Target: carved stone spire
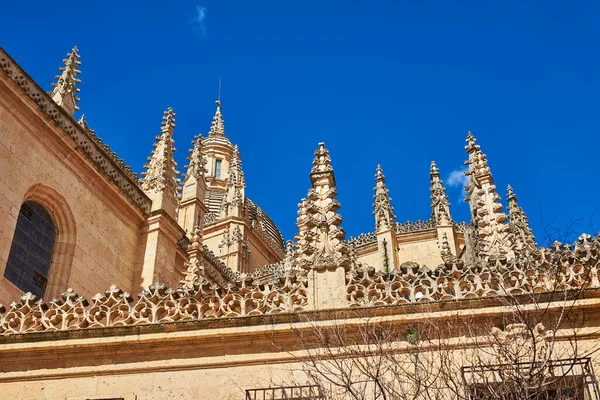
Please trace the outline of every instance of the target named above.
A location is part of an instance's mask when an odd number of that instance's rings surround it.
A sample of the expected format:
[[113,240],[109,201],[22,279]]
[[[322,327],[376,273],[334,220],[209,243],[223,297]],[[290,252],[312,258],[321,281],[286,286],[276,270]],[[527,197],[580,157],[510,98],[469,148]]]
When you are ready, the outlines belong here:
[[209,136],[225,136],[225,133],[223,117],[221,112],[222,106],[220,100],[216,101],[217,108],[214,116],[212,122],[211,127],[209,132]]
[[246,187],[244,174],[242,168],[241,159],[237,145],[235,146],[229,168],[226,186],[226,192],[221,205],[221,217],[235,216],[242,217],[245,194],[244,192]]
[[385,178],[380,165],[378,165],[375,177],[376,185],[374,189],[375,193],[373,197],[375,201],[373,204],[374,209],[373,213],[375,216],[375,232],[378,232],[390,229],[395,226],[394,222],[395,218],[391,204],[391,199],[389,196],[389,192],[385,185]]
[[165,209],[174,219],[178,201],[178,187],[180,182],[178,178],[177,164],[174,159],[174,154],[175,150],[174,145],[173,134],[175,126],[175,114],[170,107],[164,114],[161,130],[161,135],[156,137],[156,141],[152,154],[148,159],[149,163],[145,165],[146,171],[142,173],[144,177],[142,181],[142,188],[149,196],[153,201],[152,210],[161,209]]
[[319,143],[319,147],[315,152],[315,157],[310,175],[312,187],[308,192],[308,199],[303,199],[299,207],[297,223],[300,232],[295,236],[298,243],[297,257],[299,266],[306,269],[313,269],[318,271],[334,269],[341,267],[348,267],[350,263],[347,244],[344,242],[345,234],[341,227],[342,219],[341,215],[337,213],[340,207],[340,203],[334,199],[337,193],[335,186],[335,179],[330,157],[324,143]]
[[528,219],[522,208],[518,205],[516,196],[511,186],[508,184],[508,194],[507,198],[508,202],[509,218],[510,216],[509,225],[510,231],[517,251],[531,251],[535,250],[537,246],[532,232],[529,226]]
[[71,53],[67,54],[67,58],[63,60],[65,67],[60,67],[61,75],[56,76],[56,83],[52,83],[53,91],[49,93],[53,100],[72,116],[76,110],[80,110],[76,103],[80,100],[75,94],[81,90],[75,86],[82,81],[76,77],[82,72],[77,69],[81,63],[79,60],[80,56],[76,46],[73,48]]
[[438,170],[436,163],[432,160],[430,170],[431,193],[430,197],[432,201],[431,205],[432,211],[432,218],[435,222],[436,226],[443,225],[452,225],[452,220],[450,212],[450,204],[443,185],[443,182],[440,178],[439,168]]
[[201,135],[197,135],[194,139],[192,143],[193,147],[190,151],[190,155],[187,157],[188,163],[186,167],[186,173],[184,178],[184,182],[192,177],[199,181],[205,177],[206,171],[205,165],[207,163],[204,155],[202,152],[202,139],[203,139]]
[[465,200],[469,202],[472,216],[471,224],[475,230],[475,250],[478,255],[485,258],[513,257],[512,244],[510,239],[509,228],[505,223],[508,217],[502,211],[503,207],[499,201],[500,199],[489,168],[487,164],[487,158],[481,151],[472,133],[468,132],[466,149],[469,158],[465,163],[468,167],[468,171],[464,173],[469,179]]

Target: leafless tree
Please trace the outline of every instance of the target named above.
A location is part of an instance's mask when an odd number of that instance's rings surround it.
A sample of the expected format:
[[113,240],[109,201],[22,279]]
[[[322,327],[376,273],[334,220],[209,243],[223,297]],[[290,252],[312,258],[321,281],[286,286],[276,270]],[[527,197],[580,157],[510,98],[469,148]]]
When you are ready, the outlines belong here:
[[597,339],[598,321],[589,318],[590,310],[584,305],[590,277],[580,278],[578,287],[565,285],[564,271],[558,268],[537,272],[554,285],[547,290],[504,291],[501,296],[469,300],[470,304],[455,308],[451,302],[443,312],[435,303],[418,303],[411,306],[418,308],[418,317],[407,318],[382,316],[382,308],[358,309],[351,315],[322,317],[315,319],[308,317],[304,326],[292,328],[298,341],[293,348],[282,346],[273,335],[275,345],[291,354],[301,367],[306,382],[319,387],[323,399],[388,399],[417,400],[476,399],[495,400],[598,399],[597,385],[592,366],[599,346]]

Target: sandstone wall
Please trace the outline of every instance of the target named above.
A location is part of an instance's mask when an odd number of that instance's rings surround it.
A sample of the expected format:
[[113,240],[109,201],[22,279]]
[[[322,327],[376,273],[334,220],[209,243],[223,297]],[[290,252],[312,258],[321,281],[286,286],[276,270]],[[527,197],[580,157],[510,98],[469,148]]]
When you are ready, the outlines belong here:
[[[19,295],[20,291],[3,277],[20,207],[24,200],[31,197],[35,200],[39,192],[53,192],[53,205],[44,204],[55,217],[60,212],[72,215],[73,227],[61,227],[71,230],[67,245],[60,249],[68,254],[66,271],[68,275],[60,286],[72,286],[79,294],[89,297],[114,283],[126,290],[131,290],[139,238],[138,232],[143,223],[143,216],[126,198],[77,151],[76,146],[61,130],[42,116],[40,111],[31,107],[30,100],[17,98],[21,94],[0,76],[0,277],[0,303],[8,303]],[[55,296],[68,287],[55,287],[47,291],[47,296]],[[52,282],[52,273],[56,266],[52,265],[50,281]]]

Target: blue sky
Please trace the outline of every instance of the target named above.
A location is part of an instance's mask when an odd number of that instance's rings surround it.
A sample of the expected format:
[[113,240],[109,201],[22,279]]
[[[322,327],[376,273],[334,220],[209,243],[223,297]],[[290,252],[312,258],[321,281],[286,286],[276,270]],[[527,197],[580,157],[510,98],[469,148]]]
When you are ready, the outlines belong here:
[[[96,133],[139,173],[150,151],[164,110],[171,105],[177,114],[176,143],[181,171],[194,134],[207,134],[214,108],[218,77],[223,76],[222,98],[227,135],[240,147],[247,184],[247,195],[257,202],[280,227],[286,239],[293,237],[298,201],[307,194],[313,152],[319,141],[325,141],[333,160],[347,235],[373,231],[372,201],[375,167],[382,164],[399,221],[429,218],[429,163],[435,159],[444,179],[463,168],[465,132],[472,130],[486,155],[504,201],[507,183],[512,185],[540,241],[547,235],[542,226],[561,230],[577,219],[573,231],[595,233],[600,229],[598,152],[600,120],[600,3],[592,1],[348,1],[174,1],[169,3],[153,1],[83,2],[65,8],[46,1],[13,2],[4,5],[0,21],[1,46],[44,88],[49,88],[65,54],[76,44],[82,56],[81,110]],[[447,187],[455,220],[468,219],[468,205],[461,201],[461,184]]]

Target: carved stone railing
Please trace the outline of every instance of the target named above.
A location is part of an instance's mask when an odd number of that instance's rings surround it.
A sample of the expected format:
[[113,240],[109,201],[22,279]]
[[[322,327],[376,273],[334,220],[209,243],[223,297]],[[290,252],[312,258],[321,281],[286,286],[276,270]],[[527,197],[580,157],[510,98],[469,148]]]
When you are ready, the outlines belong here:
[[419,220],[412,222],[409,221],[404,223],[396,223],[396,229],[395,229],[397,233],[405,233],[422,231],[426,230],[435,229],[436,225],[435,224],[435,220],[431,219],[425,221]]
[[375,242],[377,241],[376,234],[374,233],[362,233],[356,237],[351,236],[347,241],[348,245],[355,247],[358,246],[364,245]]
[[196,284],[192,289],[169,289],[163,284],[158,283],[141,292],[136,302],[128,293],[121,291],[117,286],[112,286],[102,294],[93,296],[91,304],[84,298],[79,296],[71,289],[64,293],[60,300],[53,300],[48,305],[29,293],[23,296],[20,303],[13,302],[7,311],[0,305],[0,333],[5,335],[31,332],[54,331],[150,324],[232,317],[238,317],[301,311],[307,305],[306,279],[302,276],[287,275],[275,282],[258,285],[248,285],[221,287],[204,282]]
[[463,221],[464,222],[456,223],[458,222],[454,222],[454,231],[464,233],[466,229],[470,228],[469,227],[469,224]]
[[400,270],[387,274],[370,267],[355,268],[347,274],[347,299],[351,306],[370,306],[393,305],[416,302],[454,300],[498,296],[518,295],[528,293],[547,292],[593,288],[600,288],[600,241],[598,237],[592,239],[587,235],[582,235],[574,247],[557,243],[550,249],[539,249],[528,255],[512,261],[502,260],[493,260],[481,265],[466,265],[459,261],[451,262],[432,270],[414,263],[405,263],[401,265]]
[[82,128],[72,117],[51,99],[49,95],[32,80],[4,50],[0,48],[0,71],[4,72],[39,108],[77,144],[77,148],[101,171],[107,174],[111,181],[115,183],[126,196],[143,211],[149,212],[151,207],[151,201],[143,192],[139,186],[139,178],[123,160],[117,157],[115,153],[95,135]]

